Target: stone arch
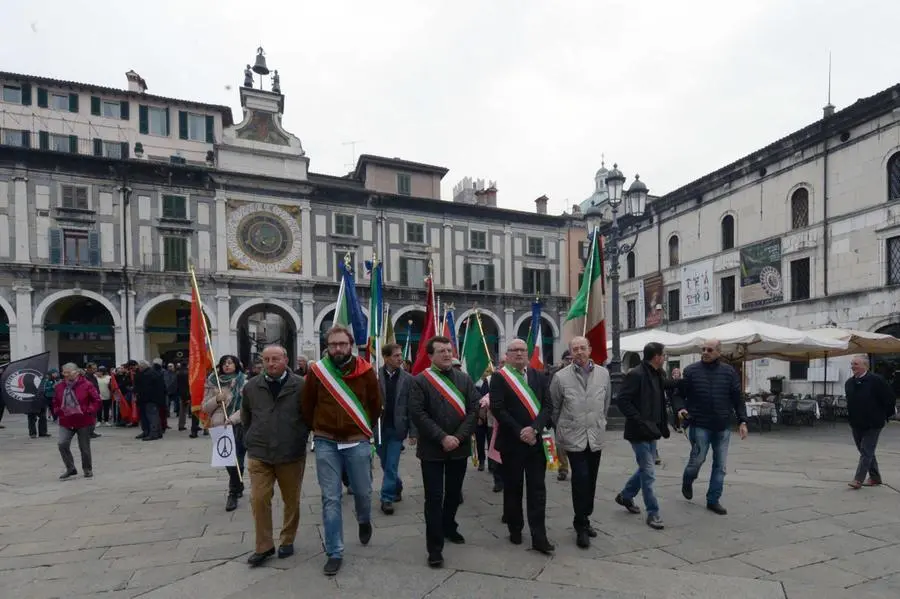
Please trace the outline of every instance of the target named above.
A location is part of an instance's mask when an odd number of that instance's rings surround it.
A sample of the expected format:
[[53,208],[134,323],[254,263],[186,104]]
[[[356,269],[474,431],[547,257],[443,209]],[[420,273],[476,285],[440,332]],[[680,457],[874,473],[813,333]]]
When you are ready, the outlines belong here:
[[16,313],[14,309],[10,303],[4,298],[0,295],[0,307],[6,314],[8,323],[11,328],[17,325],[17,320]]
[[229,324],[232,331],[236,331],[242,316],[254,307],[268,305],[276,306],[285,312],[290,318],[295,332],[299,333],[301,330],[301,318],[294,308],[289,304],[277,298],[253,298],[242,303],[233,313]]
[[417,311],[422,312],[427,314],[426,306],[422,305],[409,305],[403,307],[393,314],[393,321],[392,323],[396,331],[397,323],[401,322],[401,318],[408,313]]
[[[139,329],[144,328],[147,318],[154,308],[166,302],[178,300],[190,303],[193,300],[191,294],[166,293],[157,296],[149,300],[139,310],[135,317],[135,328]],[[208,320],[210,327],[210,335],[218,328],[215,313],[210,310],[207,304],[203,304],[202,309]]]
[[680,235],[678,231],[675,231],[670,233],[667,239],[666,246],[666,254],[669,268],[676,267],[682,263],[680,259],[681,255]]
[[[550,324],[554,339],[558,339],[561,340],[559,327],[554,319],[546,312],[542,311],[541,314],[542,318]],[[513,331],[517,333],[523,322],[531,318],[531,312],[525,314],[515,321]]]
[[[498,337],[502,340],[507,339],[507,333],[501,319],[493,312],[482,308],[478,308],[478,311],[481,315],[490,317],[497,327]],[[459,334],[462,324],[467,320],[469,316],[475,312],[475,309],[469,309],[461,314],[459,318],[456,320],[457,336]]]
[[[733,210],[727,210],[721,214],[719,218],[718,243],[719,251],[727,251],[735,248],[739,246],[738,236],[737,219],[738,221],[737,213]],[[725,227],[730,227],[730,233],[728,231]],[[727,219],[731,219],[729,223]],[[727,237],[730,234],[730,239]]]
[[53,293],[40,302],[34,311],[33,324],[36,327],[43,327],[47,312],[55,303],[62,299],[74,296],[87,298],[96,301],[107,309],[113,320],[115,329],[121,330],[122,325],[120,313],[109,300],[103,296],[93,291],[76,288],[69,290],[63,290]]

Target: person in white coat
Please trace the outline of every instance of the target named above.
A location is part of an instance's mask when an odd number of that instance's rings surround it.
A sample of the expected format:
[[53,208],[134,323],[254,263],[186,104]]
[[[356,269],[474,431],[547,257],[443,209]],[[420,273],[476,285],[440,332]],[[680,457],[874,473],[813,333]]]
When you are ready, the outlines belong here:
[[572,364],[558,371],[552,381],[550,391],[553,407],[553,421],[556,427],[557,447],[566,453],[571,471],[571,487],[577,546],[583,548],[590,547],[590,537],[596,537],[597,533],[590,523],[593,507],[598,471],[604,444],[607,415],[611,394],[610,376],[607,369],[591,360],[591,345],[586,337],[575,337],[570,341],[569,348],[572,358]]

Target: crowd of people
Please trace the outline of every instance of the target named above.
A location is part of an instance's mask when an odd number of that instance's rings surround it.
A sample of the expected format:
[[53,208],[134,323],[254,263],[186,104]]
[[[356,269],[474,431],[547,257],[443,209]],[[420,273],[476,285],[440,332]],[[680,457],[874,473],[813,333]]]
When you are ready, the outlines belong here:
[[[605,367],[592,361],[590,342],[582,336],[571,340],[562,364],[548,372],[531,369],[525,341],[510,341],[496,369],[477,382],[462,371],[449,338],[437,335],[425,343],[430,366],[416,376],[409,373],[399,344],[382,347],[383,366],[377,369],[356,354],[352,331],[339,325],[326,332],[326,351],[319,362],[300,358],[292,372],[285,348],[272,344],[247,371],[237,356],[224,355],[206,381],[202,428],[231,426],[236,444],[236,464],[230,467],[226,511],[234,511],[243,495],[245,459],[250,479],[250,506],[254,520],[255,547],[247,562],[255,568],[273,556],[290,557],[300,518],[300,499],[308,451],[313,451],[321,495],[326,575],[335,576],[342,566],[344,551],[342,497],[345,485],[353,498],[359,543],[367,545],[372,537],[373,462],[377,454],[383,473],[379,509],[391,517],[404,496],[399,464],[404,447],[415,448],[424,487],[425,550],[430,567],[442,567],[444,543],[465,544],[456,516],[464,500],[462,490],[470,458],[493,472],[494,492],[503,493],[502,514],[512,545],[521,545],[527,521],[533,550],[550,555],[556,549],[545,528],[547,460],[559,460],[559,480],[570,477],[575,545],[587,549],[598,534],[591,521],[602,453],[608,442],[607,415],[612,397],[611,376]],[[682,477],[682,496],[692,501],[695,481],[711,449],[712,470],[705,498],[706,509],[722,517],[728,512],[721,503],[732,424],[736,419],[740,439],[748,437],[747,415],[736,370],[721,359],[719,341],[704,342],[700,361],[666,374],[664,345],[647,343],[641,364],[627,372],[616,399],[625,420],[624,437],[633,449],[637,468],[612,500],[632,514],[643,513],[634,500],[642,495],[646,525],[657,531],[665,528],[654,489],[659,440],[684,427],[692,448]],[[132,361],[110,373],[103,367],[68,365],[47,377],[44,389],[52,419],[60,421],[59,449],[65,468],[61,480],[78,474],[69,445],[77,436],[84,477],[93,477],[90,445],[97,425],[141,426],[140,440],[153,441],[164,435],[169,408],[179,414],[179,429],[184,431],[190,404],[185,367]],[[846,384],[852,434],[861,457],[851,488],[882,485],[875,452],[880,430],[894,413],[894,394],[884,378],[869,372],[865,355],[851,360],[853,376]],[[277,548],[273,537],[272,500],[276,483],[284,503],[284,519]],[[29,415],[30,436],[48,436],[45,412]],[[191,437],[197,437],[202,425],[196,414],[192,414]]]

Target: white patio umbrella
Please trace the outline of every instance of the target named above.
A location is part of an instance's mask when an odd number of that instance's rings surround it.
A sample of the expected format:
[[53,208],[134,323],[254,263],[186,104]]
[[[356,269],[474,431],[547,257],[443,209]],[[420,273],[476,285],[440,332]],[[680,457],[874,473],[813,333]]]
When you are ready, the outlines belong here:
[[[621,352],[634,352],[639,353],[643,351],[645,345],[651,342],[655,342],[660,343],[667,347],[673,343],[684,342],[683,336],[658,329],[652,329],[621,337],[620,340],[620,348]],[[612,349],[612,340],[608,340],[607,347],[610,352]]]
[[832,327],[821,328],[805,331],[808,335],[822,339],[844,341],[848,346],[844,349],[821,349],[814,351],[788,351],[779,356],[788,359],[809,359],[826,358],[856,354],[877,354],[900,353],[900,340],[894,336],[872,332]]
[[682,341],[667,345],[666,350],[669,355],[680,355],[698,353],[706,339],[716,339],[721,342],[723,355],[733,361],[749,360],[766,357],[779,357],[789,354],[795,355],[795,359],[807,359],[806,354],[819,351],[837,351],[846,350],[848,346],[847,341],[816,336],[806,332],[754,320],[744,319],[682,335]]

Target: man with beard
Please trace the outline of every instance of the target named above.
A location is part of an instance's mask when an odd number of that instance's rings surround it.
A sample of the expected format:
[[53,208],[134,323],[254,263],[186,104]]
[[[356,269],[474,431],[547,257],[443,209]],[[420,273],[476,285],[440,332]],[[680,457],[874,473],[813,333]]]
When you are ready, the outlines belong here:
[[425,499],[426,541],[429,567],[437,568],[443,565],[443,548],[445,539],[456,544],[465,544],[465,539],[459,532],[455,517],[462,498],[462,487],[470,451],[471,437],[475,429],[479,399],[474,383],[467,374],[453,368],[452,343],[447,337],[437,336],[428,340],[426,348],[432,366],[414,378],[409,393],[409,417],[418,434],[417,455],[421,462]]
[[544,554],[552,554],[555,548],[548,540],[545,526],[546,492],[545,484],[546,464],[542,435],[543,429],[548,425],[552,411],[547,378],[542,373],[526,367],[528,363],[527,343],[517,338],[508,345],[504,367],[492,376],[490,387],[490,409],[499,424],[496,446],[502,457],[502,475],[504,479],[504,513],[510,534],[509,539],[515,545],[521,544],[524,521],[522,510],[523,486],[527,485],[527,517],[532,540],[532,548]]
[[371,442],[374,424],[382,413],[382,399],[376,374],[370,363],[352,355],[354,340],[351,331],[345,327],[335,325],[326,334],[327,352],[323,359],[311,365],[303,393],[301,405],[304,420],[314,434],[317,477],[321,488],[325,550],[327,557],[324,572],[326,576],[335,576],[342,565],[343,551],[342,491],[341,476],[346,471],[353,495],[360,543],[367,545],[372,537],[371,510],[372,474],[371,469]]

